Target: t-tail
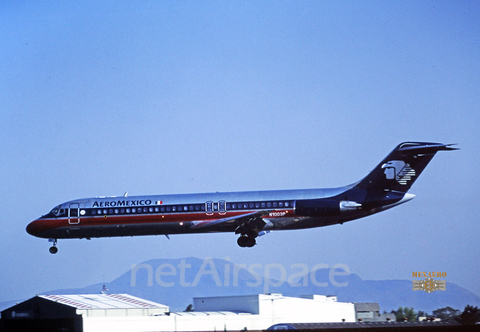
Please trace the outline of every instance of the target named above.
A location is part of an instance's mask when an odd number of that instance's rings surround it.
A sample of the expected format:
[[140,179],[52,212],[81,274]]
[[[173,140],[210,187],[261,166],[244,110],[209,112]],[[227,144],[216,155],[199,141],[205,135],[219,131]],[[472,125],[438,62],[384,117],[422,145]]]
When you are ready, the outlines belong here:
[[398,145],[385,159],[380,162],[375,169],[362,180],[355,185],[355,188],[366,190],[368,192],[378,192],[392,191],[406,193],[438,151],[451,150],[457,150],[458,148],[452,147],[453,144],[430,143],[424,142],[405,142]]
[[450,144],[415,142],[405,142],[400,144],[371,171],[365,178],[358,182],[346,187],[347,189],[336,196],[318,199],[297,200],[295,210],[296,215],[319,217],[325,217],[325,224],[334,224],[364,217],[388,209],[413,199],[415,195],[407,192],[437,152],[444,150],[458,150]]

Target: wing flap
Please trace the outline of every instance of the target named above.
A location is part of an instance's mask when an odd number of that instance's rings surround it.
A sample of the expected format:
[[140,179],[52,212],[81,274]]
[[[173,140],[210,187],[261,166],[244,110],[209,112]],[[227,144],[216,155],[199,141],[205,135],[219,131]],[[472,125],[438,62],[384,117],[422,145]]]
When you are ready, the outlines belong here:
[[191,228],[201,228],[208,227],[221,224],[230,223],[236,223],[241,224],[245,223],[248,224],[252,220],[258,219],[263,217],[269,214],[270,210],[262,210],[244,214],[225,218],[210,220],[203,220],[193,221],[191,224]]

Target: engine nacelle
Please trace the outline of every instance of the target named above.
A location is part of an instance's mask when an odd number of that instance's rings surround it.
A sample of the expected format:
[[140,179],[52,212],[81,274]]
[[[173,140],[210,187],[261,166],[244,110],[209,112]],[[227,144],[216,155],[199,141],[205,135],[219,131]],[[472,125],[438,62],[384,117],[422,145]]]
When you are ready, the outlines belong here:
[[316,217],[329,216],[333,216],[352,211],[360,210],[362,205],[356,202],[352,201],[340,201],[332,199],[309,199],[307,200],[297,200],[295,203],[295,214],[302,216],[312,216]]

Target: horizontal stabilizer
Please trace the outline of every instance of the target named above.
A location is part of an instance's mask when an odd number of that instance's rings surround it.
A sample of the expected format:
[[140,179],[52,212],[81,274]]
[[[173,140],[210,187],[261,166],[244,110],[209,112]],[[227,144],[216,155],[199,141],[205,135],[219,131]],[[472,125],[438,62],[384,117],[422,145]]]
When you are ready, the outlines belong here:
[[400,146],[398,150],[403,153],[406,152],[409,154],[430,154],[435,153],[439,151],[458,150],[460,149],[456,147],[451,147],[454,145],[458,145],[456,144],[452,144],[430,143],[425,143],[421,145],[406,145]]

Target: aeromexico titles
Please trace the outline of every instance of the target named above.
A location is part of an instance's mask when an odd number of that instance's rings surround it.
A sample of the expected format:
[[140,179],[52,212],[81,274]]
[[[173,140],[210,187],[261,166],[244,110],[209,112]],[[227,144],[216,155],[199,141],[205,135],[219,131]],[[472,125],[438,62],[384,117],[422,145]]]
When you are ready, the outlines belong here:
[[363,179],[353,184],[336,188],[212,193],[141,196],[100,197],[79,199],[66,202],[55,207],[47,214],[31,222],[27,227],[27,233],[42,238],[49,238],[53,245],[50,249],[51,254],[57,252],[57,240],[71,238],[87,238],[171,234],[224,232],[233,232],[239,235],[237,242],[240,247],[254,247],[258,236],[274,230],[289,230],[319,227],[342,223],[367,216],[393,207],[413,199],[415,195],[406,193],[436,153],[443,150],[457,150],[450,144],[415,142],[405,142],[400,144]]

